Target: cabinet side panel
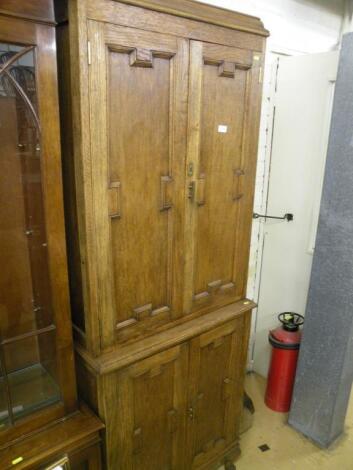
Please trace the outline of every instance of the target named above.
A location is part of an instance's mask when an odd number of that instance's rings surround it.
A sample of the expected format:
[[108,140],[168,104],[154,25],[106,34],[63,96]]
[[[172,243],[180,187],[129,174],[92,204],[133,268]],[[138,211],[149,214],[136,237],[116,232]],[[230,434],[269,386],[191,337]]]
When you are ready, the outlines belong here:
[[65,219],[67,238],[67,243],[72,317],[73,322],[80,330],[85,331],[84,305],[83,304],[81,260],[80,253],[77,208],[76,202],[77,198],[75,179],[74,154],[73,151],[73,139],[71,85],[70,54],[69,31],[68,24],[57,27],[58,59],[59,93],[60,101],[61,137],[63,174],[65,215]]
[[85,401],[91,408],[95,413],[99,414],[98,389],[97,378],[85,363],[83,359],[76,353],[75,361],[76,359],[76,367],[77,383],[80,399]]
[[237,291],[243,299],[246,297],[251,234],[255,186],[259,133],[261,110],[261,102],[263,83],[262,79],[264,62],[264,55],[255,53],[253,55],[253,65],[249,73],[247,80],[247,97],[245,105],[245,118],[242,157],[242,166],[244,174],[241,188],[245,188],[240,206],[237,230],[238,236],[235,252],[234,265],[239,275],[238,280]]

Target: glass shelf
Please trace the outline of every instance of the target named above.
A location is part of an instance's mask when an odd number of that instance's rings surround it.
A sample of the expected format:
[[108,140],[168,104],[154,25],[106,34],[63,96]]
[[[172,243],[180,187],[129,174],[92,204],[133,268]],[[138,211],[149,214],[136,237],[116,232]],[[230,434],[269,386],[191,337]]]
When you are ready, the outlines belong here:
[[[12,413],[15,421],[44,407],[54,404],[60,400],[60,391],[57,384],[51,375],[42,364],[35,364],[24,369],[13,372],[8,375],[8,381],[11,392],[12,406]],[[0,405],[0,428],[5,426],[8,422],[9,415],[6,404],[5,393],[0,393],[1,400]],[[0,390],[2,390],[5,386],[3,377],[0,380]]]

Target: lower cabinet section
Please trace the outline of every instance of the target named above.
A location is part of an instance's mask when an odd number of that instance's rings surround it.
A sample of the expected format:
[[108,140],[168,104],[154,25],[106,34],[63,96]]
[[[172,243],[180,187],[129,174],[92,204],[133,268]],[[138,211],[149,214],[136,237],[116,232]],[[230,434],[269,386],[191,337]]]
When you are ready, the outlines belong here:
[[[84,361],[84,354],[78,355],[78,381],[82,392],[106,424],[105,451],[106,466],[110,470],[181,470],[217,468],[228,459],[232,460],[239,453],[238,436],[242,409],[243,389],[247,350],[250,312],[246,311],[233,316],[231,320],[212,328],[206,323],[206,331],[202,333],[202,329],[195,328],[195,332],[176,328],[141,343],[140,350],[135,343],[129,353],[129,345],[118,354],[114,365],[114,353],[103,361]],[[127,365],[126,363],[144,355],[148,356]],[[161,348],[160,352],[148,355],[148,351]],[[190,321],[189,328],[194,327]]]
[[101,438],[99,433],[104,427],[101,421],[84,405],[79,411],[68,417],[55,423],[40,431],[26,437],[9,447],[0,450],[0,469],[33,470],[102,470]]

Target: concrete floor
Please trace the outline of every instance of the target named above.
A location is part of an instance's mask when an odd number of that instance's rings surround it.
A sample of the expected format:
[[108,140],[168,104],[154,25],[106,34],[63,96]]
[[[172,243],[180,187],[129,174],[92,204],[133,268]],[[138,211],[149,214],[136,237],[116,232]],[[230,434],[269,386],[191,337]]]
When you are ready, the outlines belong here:
[[[344,435],[328,450],[322,450],[292,428],[286,424],[287,414],[273,412],[265,406],[263,400],[266,384],[266,380],[255,374],[249,374],[246,379],[246,390],[254,402],[256,411],[252,428],[242,435],[240,443],[242,454],[236,463],[236,470],[353,470],[353,396],[352,396],[346,421],[346,427]],[[271,450],[263,452],[257,447],[267,443]]]

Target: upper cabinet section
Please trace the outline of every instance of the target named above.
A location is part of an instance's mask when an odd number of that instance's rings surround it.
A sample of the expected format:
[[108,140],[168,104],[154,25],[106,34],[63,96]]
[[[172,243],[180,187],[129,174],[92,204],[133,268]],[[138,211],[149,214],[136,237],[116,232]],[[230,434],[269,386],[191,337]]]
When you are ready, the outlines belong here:
[[73,314],[77,337],[95,356],[114,347],[117,343],[153,334],[157,329],[169,327],[245,297],[252,214],[261,95],[261,74],[266,33],[259,20],[187,0],[179,2],[153,0],[121,2],[109,0],[77,0],[58,4],[63,20],[66,6],[69,22],[58,27],[65,187]]

